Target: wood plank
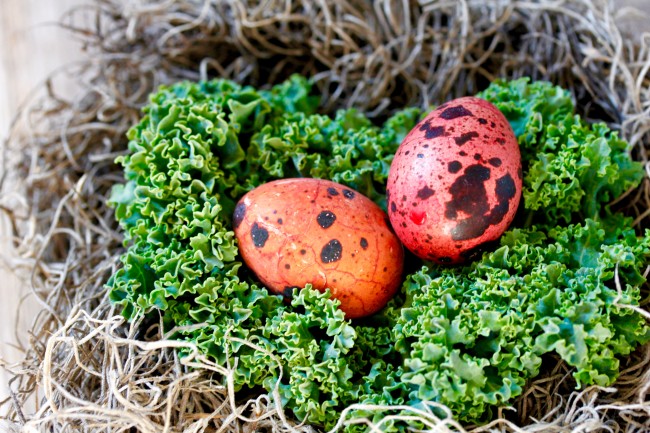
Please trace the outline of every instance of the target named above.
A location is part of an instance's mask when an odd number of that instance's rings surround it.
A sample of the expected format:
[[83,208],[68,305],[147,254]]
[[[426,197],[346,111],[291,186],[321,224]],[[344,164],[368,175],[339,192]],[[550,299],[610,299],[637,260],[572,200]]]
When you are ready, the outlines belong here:
[[[83,4],[85,0],[1,0],[0,6],[0,138],[3,142],[7,136],[12,118],[37,84],[42,82],[53,70],[80,57],[81,53],[79,43],[71,38],[60,28],[54,25],[66,10],[76,5]],[[15,362],[21,358],[21,352],[16,345],[26,343],[27,331],[35,314],[40,308],[23,282],[19,281],[4,262],[0,259],[0,275],[4,276],[0,290],[0,356],[8,362]],[[11,251],[11,243],[8,237],[8,223],[4,214],[0,218],[0,257]],[[8,376],[5,371],[0,370],[0,401],[6,397]],[[69,91],[75,91],[70,86]]]

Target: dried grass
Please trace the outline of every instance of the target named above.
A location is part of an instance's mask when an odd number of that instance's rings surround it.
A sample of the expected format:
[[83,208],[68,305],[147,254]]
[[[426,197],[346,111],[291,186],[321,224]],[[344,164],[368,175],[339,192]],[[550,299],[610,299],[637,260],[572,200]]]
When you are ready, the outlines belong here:
[[[174,349],[189,343],[167,340],[156,323],[125,323],[110,306],[103,283],[114,271],[123,248],[111,210],[104,204],[110,187],[121,180],[121,172],[112,160],[126,149],[125,130],[137,121],[148,93],[161,83],[220,76],[256,85],[279,82],[295,71],[314,77],[323,95],[323,112],[353,105],[379,118],[404,105],[426,106],[479,90],[496,77],[548,79],[571,90],[587,118],[606,120],[634,145],[634,157],[645,163],[650,178],[650,36],[626,40],[616,26],[609,3],[600,0],[510,1],[489,0],[409,1],[300,0],[230,1],[156,1],[96,0],[92,6],[71,11],[60,23],[85,44],[88,59],[59,72],[78,81],[82,89],[77,95],[59,95],[51,82],[25,106],[5,147],[1,207],[12,219],[16,255],[10,259],[44,308],[34,320],[24,361],[10,367],[12,397],[0,405],[0,429],[7,431],[48,432],[195,432],[312,431],[316,429],[288,419],[271,394],[247,398],[212,380],[214,371],[227,378],[233,366],[216,365],[196,352],[181,362]],[[504,408],[493,422],[484,426],[462,426],[451,419],[438,419],[432,411],[407,410],[434,432],[528,431],[561,432],[581,431],[650,432],[650,347],[646,346],[625,360],[623,373],[613,388],[590,388],[575,392],[568,367],[554,359],[547,359],[549,367],[510,408]],[[650,182],[647,178],[640,188],[629,192],[616,206],[635,217],[637,228],[650,227]],[[383,425],[346,417],[343,412],[340,425],[365,423],[376,432]],[[401,408],[374,407],[389,419]]]

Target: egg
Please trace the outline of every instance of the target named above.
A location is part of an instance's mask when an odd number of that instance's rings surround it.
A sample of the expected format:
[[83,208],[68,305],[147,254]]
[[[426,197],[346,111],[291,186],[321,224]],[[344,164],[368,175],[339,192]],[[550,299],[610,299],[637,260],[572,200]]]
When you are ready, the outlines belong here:
[[409,132],[400,145],[392,161],[387,182],[387,194],[388,212],[393,228],[405,247],[421,258],[443,264],[458,264],[470,259],[488,243],[497,240],[513,221],[520,201],[522,186],[522,169],[520,152],[517,140],[505,116],[490,102],[474,97],[463,97],[445,103],[430,113]]
[[273,181],[262,185],[244,195],[236,206],[233,217],[233,226],[242,259],[264,285],[273,293],[290,297],[295,288],[303,288],[307,283],[321,291],[330,288],[332,298],[340,300],[340,309],[351,319],[373,314],[381,309],[394,295],[401,284],[404,256],[403,247],[391,227],[386,213],[367,197],[343,185],[327,180],[304,178],[292,178]]

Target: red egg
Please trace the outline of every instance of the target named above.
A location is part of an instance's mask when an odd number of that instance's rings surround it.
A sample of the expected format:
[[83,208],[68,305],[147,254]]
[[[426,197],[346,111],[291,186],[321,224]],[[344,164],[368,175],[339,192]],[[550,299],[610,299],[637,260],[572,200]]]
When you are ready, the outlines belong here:
[[406,247],[419,257],[443,264],[454,264],[464,262],[485,244],[499,238],[513,220],[520,200],[522,187],[522,170],[520,150],[512,129],[504,115],[490,102],[474,97],[464,97],[443,104],[427,116],[404,138],[392,162],[387,182],[388,213],[395,232]]
[[278,180],[264,184],[246,194],[238,203],[234,212],[233,225],[242,258],[263,284],[274,293],[289,297],[295,288],[302,288],[308,283],[320,291],[329,288],[333,298],[340,300],[340,307],[350,319],[373,314],[382,308],[394,295],[401,284],[404,248],[391,228],[386,213],[367,197],[343,185],[325,180],[300,178]]

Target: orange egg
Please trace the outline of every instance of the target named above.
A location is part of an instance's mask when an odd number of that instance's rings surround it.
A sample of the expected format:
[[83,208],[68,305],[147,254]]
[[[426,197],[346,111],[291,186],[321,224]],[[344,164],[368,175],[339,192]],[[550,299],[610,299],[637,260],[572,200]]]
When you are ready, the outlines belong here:
[[329,288],[333,298],[338,299],[347,318],[356,318],[373,314],[381,309],[394,296],[401,282],[404,256],[402,244],[392,230],[386,214],[370,199],[347,187],[331,181],[306,178],[275,180],[262,185],[246,194],[237,204],[233,218],[233,225],[241,256],[246,264],[269,290],[289,298],[295,288],[303,288],[307,283],[321,291]]

